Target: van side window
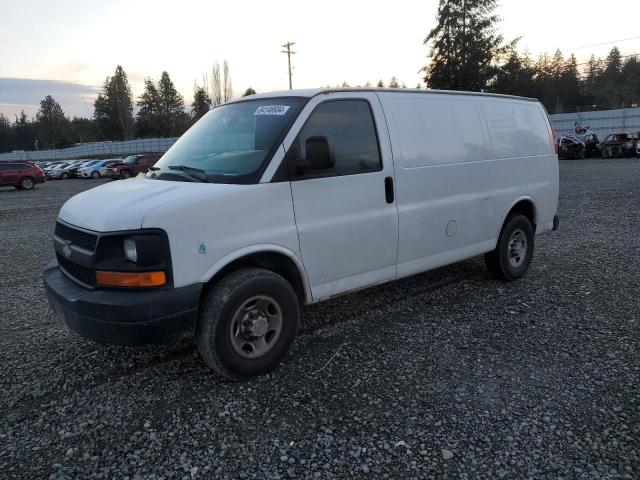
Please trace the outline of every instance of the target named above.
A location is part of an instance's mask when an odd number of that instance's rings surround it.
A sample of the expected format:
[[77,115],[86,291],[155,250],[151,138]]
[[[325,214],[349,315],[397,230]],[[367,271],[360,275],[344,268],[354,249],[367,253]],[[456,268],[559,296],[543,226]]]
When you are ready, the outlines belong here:
[[307,159],[306,149],[309,139],[323,137],[327,139],[333,162],[332,166],[320,171],[295,174],[297,178],[314,178],[364,173],[381,170],[381,157],[379,149],[377,135],[369,103],[364,100],[332,100],[321,104],[314,110],[292,145],[290,152],[295,155],[293,161]]

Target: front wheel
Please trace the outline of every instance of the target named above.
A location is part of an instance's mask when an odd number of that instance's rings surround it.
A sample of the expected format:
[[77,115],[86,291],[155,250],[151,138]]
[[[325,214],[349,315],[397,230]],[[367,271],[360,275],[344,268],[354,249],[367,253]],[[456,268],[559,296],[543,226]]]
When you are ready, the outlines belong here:
[[281,276],[268,270],[253,268],[238,270],[223,278],[207,292],[202,301],[196,331],[196,343],[201,356],[208,365],[222,376],[235,379],[264,374],[276,368],[286,355],[297,334],[299,322],[299,306],[298,297],[289,283]]
[[91,176],[92,179],[98,179],[100,177],[100,173],[96,171],[93,171],[90,176]]
[[496,248],[485,255],[485,263],[489,271],[493,277],[505,281],[513,281],[523,276],[527,272],[533,256],[534,244],[534,230],[532,225],[528,218],[522,215],[513,215],[507,219],[502,229]]
[[63,173],[61,178],[63,179],[67,179],[69,178],[69,174],[67,173]]
[[129,179],[131,177],[131,173],[129,171],[125,170],[121,173],[121,178],[124,179]]

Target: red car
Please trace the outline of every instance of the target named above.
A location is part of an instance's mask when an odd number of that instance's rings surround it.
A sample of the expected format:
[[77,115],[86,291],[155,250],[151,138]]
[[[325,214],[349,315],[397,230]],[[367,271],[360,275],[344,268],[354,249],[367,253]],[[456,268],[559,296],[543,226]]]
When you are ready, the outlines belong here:
[[149,171],[149,167],[152,167],[159,159],[161,155],[157,154],[139,154],[137,155],[130,155],[120,162],[110,166],[107,170],[107,174],[115,178],[126,179],[136,176],[139,173],[145,173]]
[[0,187],[9,186],[13,186],[18,189],[23,190],[28,190],[33,189],[36,183],[44,183],[46,178],[43,170],[32,163],[26,162],[0,162]]

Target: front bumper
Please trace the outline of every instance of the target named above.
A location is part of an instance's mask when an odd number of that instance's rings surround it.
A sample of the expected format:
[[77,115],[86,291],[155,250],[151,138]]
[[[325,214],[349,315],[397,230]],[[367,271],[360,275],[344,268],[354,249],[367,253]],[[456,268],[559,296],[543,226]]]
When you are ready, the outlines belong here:
[[43,274],[44,285],[51,308],[62,317],[69,328],[82,336],[99,342],[126,345],[169,343],[194,334],[201,288],[201,284],[169,289],[132,291],[118,290],[88,290],[67,277],[56,264],[46,269]]

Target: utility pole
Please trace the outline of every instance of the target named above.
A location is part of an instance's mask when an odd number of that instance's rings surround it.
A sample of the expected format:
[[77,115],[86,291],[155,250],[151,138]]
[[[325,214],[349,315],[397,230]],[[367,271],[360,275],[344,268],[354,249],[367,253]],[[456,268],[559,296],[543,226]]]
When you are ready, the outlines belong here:
[[286,50],[282,50],[281,53],[286,53],[288,58],[288,64],[289,86],[290,91],[292,88],[292,80],[291,59],[291,55],[296,53],[297,52],[291,51],[291,46],[296,44],[294,43],[296,42],[287,42],[286,44],[282,45],[282,48],[286,48]]

